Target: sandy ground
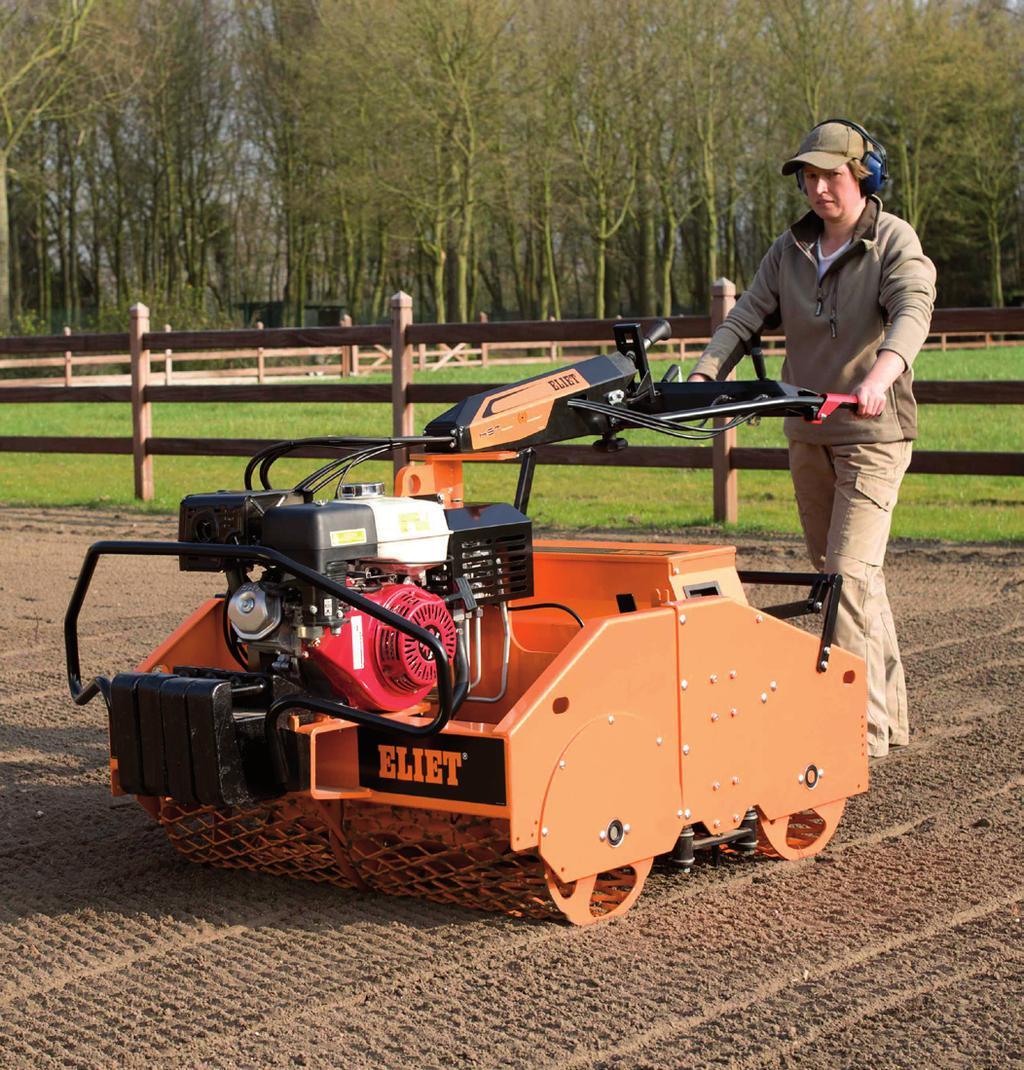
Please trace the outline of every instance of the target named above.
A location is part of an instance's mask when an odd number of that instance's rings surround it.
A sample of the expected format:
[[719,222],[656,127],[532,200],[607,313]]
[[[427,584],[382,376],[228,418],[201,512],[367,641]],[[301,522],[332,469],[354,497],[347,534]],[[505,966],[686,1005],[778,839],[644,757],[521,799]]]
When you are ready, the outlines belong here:
[[[107,792],[105,715],[100,703],[75,709],[63,681],[61,618],[86,545],[101,537],[174,537],[174,522],[81,512],[0,509],[0,1062],[1,1067],[733,1067],[1001,1067],[1024,1064],[1024,549],[897,544],[887,570],[911,688],[914,733],[910,747],[873,766],[871,792],[852,801],[827,852],[803,863],[749,861],[699,867],[690,877],[654,872],[636,906],[622,919],[583,930],[192,865],[179,858],[141,807]],[[212,582],[162,563],[133,559],[102,564],[84,617],[86,673],[129,668],[180,619]],[[782,539],[771,549],[741,542],[743,567],[804,567],[797,542]]]

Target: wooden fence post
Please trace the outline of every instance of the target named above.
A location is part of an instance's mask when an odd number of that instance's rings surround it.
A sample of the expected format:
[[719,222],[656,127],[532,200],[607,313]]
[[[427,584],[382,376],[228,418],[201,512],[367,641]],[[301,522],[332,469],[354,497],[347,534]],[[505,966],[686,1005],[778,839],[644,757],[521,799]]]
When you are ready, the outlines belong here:
[[137,303],[130,308],[130,329],[132,436],[135,497],[144,501],[152,500],[154,493],[152,458],[148,452],[148,441],[152,434],[152,420],[151,405],[146,399],[150,368],[150,351],[143,347],[143,337],[149,330],[149,308],[141,303]]
[[[165,348],[164,353],[164,379],[165,385],[171,385],[172,379],[172,370],[173,356],[171,348]],[[172,329],[171,324],[164,324],[164,332],[169,333]]]
[[[487,366],[489,362],[489,343],[485,342],[481,342],[481,366]],[[481,311],[478,316],[479,323],[488,323],[488,313]]]
[[[72,352],[68,350],[64,352],[64,386],[72,386]],[[68,337],[71,333],[70,326],[65,325],[63,329],[63,334]]]
[[[738,517],[737,472],[731,465],[731,455],[736,443],[736,429],[719,432],[713,439],[713,513],[715,521],[735,523]],[[723,322],[735,303],[736,288],[734,283],[723,277],[713,282],[710,318],[712,333]],[[713,422],[716,427],[724,426],[725,420],[717,419]],[[727,378],[734,379],[736,375],[731,371]]]
[[[262,386],[265,381],[265,363],[264,348],[260,345],[257,349],[257,383]],[[256,326],[258,330],[264,330],[264,323],[261,321],[257,321]]]
[[[559,349],[556,343],[552,341],[549,346],[549,361],[556,362],[559,358]],[[555,315],[549,315],[549,321],[555,321]]]
[[[352,347],[347,345],[342,345],[340,352],[340,375],[343,379],[351,374],[352,354]],[[346,313],[341,316],[340,325],[344,327],[352,327],[352,318],[350,314]]]
[[[407,391],[413,376],[413,348],[408,343],[406,337],[407,328],[413,321],[412,297],[407,293],[400,291],[391,297],[391,357],[392,379],[392,434],[396,437],[413,434],[413,406],[408,402]],[[403,449],[393,452],[395,474],[407,461],[408,450]]]

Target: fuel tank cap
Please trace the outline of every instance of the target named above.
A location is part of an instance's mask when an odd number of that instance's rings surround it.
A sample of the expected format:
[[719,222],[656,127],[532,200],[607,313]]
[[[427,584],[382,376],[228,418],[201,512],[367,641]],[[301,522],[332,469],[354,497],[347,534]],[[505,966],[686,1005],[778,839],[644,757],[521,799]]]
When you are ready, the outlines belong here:
[[342,484],[337,497],[346,500],[363,499],[384,496],[384,482],[355,482]]

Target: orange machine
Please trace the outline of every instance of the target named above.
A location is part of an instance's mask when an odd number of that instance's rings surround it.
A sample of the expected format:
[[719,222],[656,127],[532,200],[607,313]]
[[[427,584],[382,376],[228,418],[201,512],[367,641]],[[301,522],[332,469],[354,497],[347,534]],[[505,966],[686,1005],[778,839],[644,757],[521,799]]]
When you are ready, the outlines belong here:
[[[345,483],[333,499],[308,480],[288,491],[260,490],[186,498],[176,543],[98,543],[89,552],[66,619],[69,682],[78,703],[102,693],[110,711],[113,792],[131,792],[158,818],[174,846],[192,860],[532,916],[563,916],[580,925],[627,911],[656,859],[687,871],[701,847],[793,859],[816,853],[830,840],[848,797],[867,789],[864,663],[829,643],[839,585],[838,577],[737,572],[731,546],[597,541],[534,541],[526,514],[530,466],[524,462],[516,506],[465,504],[461,464],[466,459],[523,460],[518,452],[463,456],[451,450],[421,453],[399,472],[392,497],[379,486]],[[99,556],[131,553],[178,556],[183,569],[224,571],[229,591],[200,607],[133,672],[81,683],[76,621]],[[765,609],[749,605],[744,585],[807,585],[805,598]],[[802,612],[824,612],[821,637],[785,622]],[[549,387],[536,385],[525,394],[529,407]]]

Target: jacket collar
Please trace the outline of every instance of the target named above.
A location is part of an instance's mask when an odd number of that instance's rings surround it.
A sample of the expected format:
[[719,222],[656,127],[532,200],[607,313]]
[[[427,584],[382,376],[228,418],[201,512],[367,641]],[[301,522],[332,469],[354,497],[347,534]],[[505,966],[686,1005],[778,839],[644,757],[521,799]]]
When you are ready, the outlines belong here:
[[[855,226],[851,239],[851,246],[861,241],[872,243],[876,240],[879,218],[883,207],[880,199],[874,194],[868,198],[864,209]],[[823,221],[812,211],[808,211],[805,215],[794,223],[790,229],[796,241],[807,250],[817,241],[824,228]]]

